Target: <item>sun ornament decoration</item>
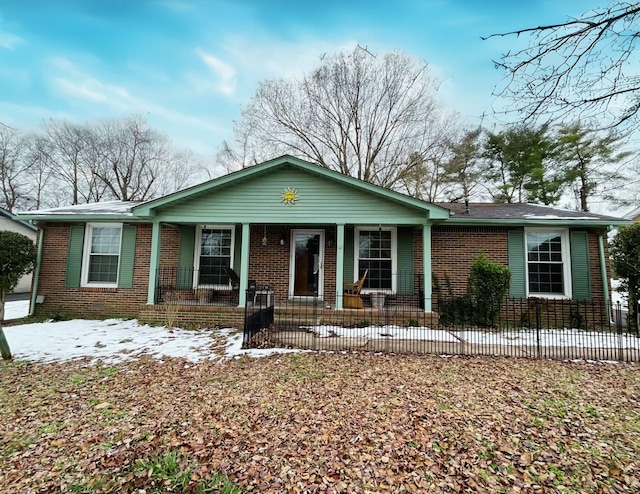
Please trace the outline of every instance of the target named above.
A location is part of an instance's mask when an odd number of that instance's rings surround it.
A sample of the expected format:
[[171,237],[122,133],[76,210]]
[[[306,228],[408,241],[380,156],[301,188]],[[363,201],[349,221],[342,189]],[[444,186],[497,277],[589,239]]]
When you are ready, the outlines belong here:
[[282,203],[289,205],[294,205],[298,199],[298,191],[294,188],[286,187],[281,195]]

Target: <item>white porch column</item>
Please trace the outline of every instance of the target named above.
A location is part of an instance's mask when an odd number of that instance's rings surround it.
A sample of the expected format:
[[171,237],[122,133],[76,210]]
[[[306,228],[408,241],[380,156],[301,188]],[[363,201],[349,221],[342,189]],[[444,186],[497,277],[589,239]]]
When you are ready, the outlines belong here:
[[250,241],[250,223],[243,223],[242,226],[241,251],[240,270],[239,304],[239,307],[244,307],[246,304],[246,292],[248,288]]
[[344,248],[345,228],[345,224],[337,224],[336,247],[336,297],[335,310],[342,310],[343,306],[343,285],[344,281],[343,277],[344,273]]
[[158,275],[160,255],[161,239],[161,225],[158,220],[154,220],[152,224],[152,233],[149,271],[148,294],[147,304],[153,304],[156,302],[155,297],[158,280]]
[[431,225],[426,223],[423,227],[423,264],[424,286],[424,312],[432,312],[432,277],[431,254]]

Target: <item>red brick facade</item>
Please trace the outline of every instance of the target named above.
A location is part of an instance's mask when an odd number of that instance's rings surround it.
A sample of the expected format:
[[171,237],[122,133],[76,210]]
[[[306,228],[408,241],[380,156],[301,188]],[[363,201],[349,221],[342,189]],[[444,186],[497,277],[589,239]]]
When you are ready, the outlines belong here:
[[[137,224],[133,285],[132,289],[72,287],[65,287],[65,275],[70,225],[66,223],[49,223],[40,225],[45,231],[37,295],[44,295],[44,302],[36,307],[36,315],[52,315],[58,312],[67,315],[87,317],[139,317],[152,322],[162,322],[162,306],[147,306],[147,291],[151,245],[151,224]],[[266,245],[262,245],[265,228],[261,225],[253,225],[250,230],[249,278],[259,285],[274,285],[276,300],[285,298],[289,292],[290,249],[291,231],[295,229],[325,230],[324,281],[323,289],[325,305],[335,303],[336,240],[336,225],[306,226],[290,226],[268,225],[266,229]],[[493,262],[508,265],[507,236],[508,229],[501,227],[465,227],[437,226],[432,229],[432,272],[443,283],[448,276],[455,293],[464,293],[473,260],[481,249]],[[241,325],[242,309],[211,307],[185,308],[185,321],[198,325]],[[160,267],[174,267],[178,265],[180,231],[177,227],[165,225],[162,229]],[[591,285],[594,300],[604,300],[602,276],[599,264],[598,229],[589,232],[589,253],[591,261]],[[414,269],[416,273],[423,273],[422,229],[417,227],[414,231]],[[434,292],[434,309],[436,296]]]

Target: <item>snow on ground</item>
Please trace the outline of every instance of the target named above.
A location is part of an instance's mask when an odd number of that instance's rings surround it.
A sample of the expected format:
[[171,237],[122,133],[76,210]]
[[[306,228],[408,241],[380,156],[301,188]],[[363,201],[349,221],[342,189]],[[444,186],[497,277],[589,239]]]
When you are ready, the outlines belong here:
[[[210,359],[233,358],[245,355],[252,357],[268,356],[272,354],[293,352],[286,349],[241,349],[243,334],[232,329],[203,330],[197,331],[177,329],[170,331],[165,328],[138,324],[136,320],[108,319],[110,320],[79,320],[36,323],[2,327],[14,359],[44,362],[61,362],[88,357],[94,360],[99,359],[106,363],[112,363],[145,355],[160,359],[164,357],[183,357],[194,362]],[[26,316],[28,309],[24,310],[23,301],[7,303],[5,309],[12,319]]]
[[[241,349],[243,334],[233,329],[195,330],[169,329],[139,324],[136,320],[109,319],[105,320],[79,320],[25,324],[5,327],[4,332],[14,357],[19,360],[46,362],[61,362],[88,357],[93,360],[99,359],[106,363],[113,363],[145,355],[160,359],[164,357],[183,357],[194,362],[205,360],[218,360],[246,355],[252,357],[266,356],[278,353],[299,352],[303,350],[273,349]],[[509,346],[537,346],[537,333],[531,330],[491,332],[477,330],[451,331],[421,327],[371,326],[360,328],[346,328],[338,326],[314,326],[305,328],[321,337],[410,339],[415,340],[452,342],[466,342],[474,344]],[[540,330],[540,346],[599,348],[631,348],[640,349],[640,338],[628,335],[619,336],[613,333],[599,333],[570,329],[558,330]],[[7,319],[25,316],[28,309],[28,301],[6,303]]]
[[22,318],[27,316],[29,312],[29,300],[20,300],[22,301],[17,301],[5,303],[5,314],[4,319],[6,320],[17,319]]
[[526,329],[518,331],[502,331],[498,332],[475,330],[452,331],[425,327],[371,326],[361,328],[348,328],[337,326],[311,326],[305,328],[320,337],[371,338],[386,338],[446,342],[463,342],[482,345],[513,346],[537,346],[539,337],[541,347],[548,347],[613,348],[618,348],[621,342],[623,348],[633,348],[640,349],[640,338],[625,334],[621,336],[622,340],[614,333],[604,333],[585,331],[574,329],[558,329],[540,330],[539,335],[534,331]]
[[436,330],[426,327],[375,326],[359,327],[322,326],[304,328],[314,333],[319,337],[333,337],[337,336],[353,338],[386,338],[408,339],[430,341],[458,342],[460,338],[456,338],[452,333],[442,330]]

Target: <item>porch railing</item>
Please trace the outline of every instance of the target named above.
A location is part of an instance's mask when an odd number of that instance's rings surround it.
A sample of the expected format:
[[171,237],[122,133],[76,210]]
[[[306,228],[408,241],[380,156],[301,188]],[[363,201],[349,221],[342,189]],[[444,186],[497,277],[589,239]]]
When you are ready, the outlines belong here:
[[239,290],[233,289],[230,283],[211,286],[194,286],[194,281],[199,279],[199,271],[191,268],[161,267],[158,271],[158,282],[156,288],[156,303],[179,303],[183,305],[237,306],[239,302]]

